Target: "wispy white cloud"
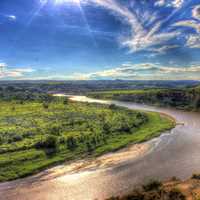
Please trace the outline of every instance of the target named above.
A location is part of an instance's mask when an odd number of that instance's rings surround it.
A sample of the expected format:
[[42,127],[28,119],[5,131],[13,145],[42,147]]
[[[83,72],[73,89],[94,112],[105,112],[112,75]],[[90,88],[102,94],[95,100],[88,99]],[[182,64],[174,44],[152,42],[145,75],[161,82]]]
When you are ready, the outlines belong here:
[[17,17],[14,15],[7,14],[1,13],[0,12],[0,17],[2,17],[7,20],[9,21],[13,21],[13,22],[17,20]]
[[11,21],[16,21],[16,19],[17,19],[15,15],[6,15],[7,18]]
[[7,64],[5,63],[0,63],[0,79],[9,78],[17,78],[22,77],[28,73],[31,73],[35,71],[35,70],[29,67],[27,68],[8,68]]
[[192,11],[192,16],[196,19],[200,20],[200,5],[198,5],[194,7]]
[[185,39],[186,41],[186,46],[190,48],[200,48],[200,23],[194,20],[183,20],[185,21],[180,21],[175,23],[173,26],[178,26],[187,27],[191,28],[195,30],[196,34],[191,34],[187,35]]
[[162,54],[170,50],[175,49],[181,47],[178,45],[163,45],[163,46],[155,48],[151,48],[150,50],[156,53]]
[[153,5],[161,7],[162,6],[168,7],[181,8],[184,2],[184,0],[156,0],[155,4]]
[[200,33],[200,23],[196,22],[198,21],[192,20],[182,20],[184,21],[179,21],[173,24],[173,26],[177,26],[188,27],[195,29],[196,32],[199,33]]
[[153,5],[158,6],[160,6],[158,7],[164,6],[166,2],[164,1],[166,0],[156,0],[155,4]]
[[178,8],[182,7],[182,6],[184,2],[184,0],[173,0],[171,3],[172,6],[176,8]]
[[[181,33],[178,31],[168,31],[162,32],[160,31],[163,21],[158,20],[155,15],[155,13],[150,13],[146,11],[141,14],[144,16],[142,18],[138,16],[137,12],[133,12],[131,11],[125,6],[119,3],[115,0],[88,0],[85,2],[95,4],[95,5],[103,7],[109,10],[123,22],[123,23],[127,23],[130,27],[130,34],[127,38],[127,36],[123,37],[119,40],[122,45],[129,48],[130,52],[133,52],[141,50],[146,50],[150,47],[157,45],[162,44],[178,36]],[[151,22],[151,28],[145,28],[144,24],[149,23]],[[138,19],[140,18],[141,20]]]
[[186,42],[186,46],[192,48],[200,48],[200,35],[194,34],[192,34],[188,36]]
[[106,79],[135,79],[133,80],[142,79],[163,79],[167,80],[172,79],[188,79],[188,76],[189,77],[200,80],[200,65],[195,65],[183,67],[167,66],[163,66],[159,64],[149,63],[133,64],[127,63],[129,64],[124,64],[118,67],[111,69],[96,72],[84,74],[85,73],[76,73],[70,76],[65,77],[71,80],[85,80]]
[[7,68],[7,64],[5,63],[0,63],[0,69],[3,70],[6,66]]

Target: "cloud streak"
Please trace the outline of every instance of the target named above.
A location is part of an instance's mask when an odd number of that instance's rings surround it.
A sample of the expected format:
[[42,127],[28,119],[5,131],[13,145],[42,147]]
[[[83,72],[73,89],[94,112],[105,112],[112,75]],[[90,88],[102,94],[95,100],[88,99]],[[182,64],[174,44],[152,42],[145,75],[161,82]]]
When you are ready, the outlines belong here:
[[194,18],[198,20],[200,20],[200,5],[197,5],[197,7],[196,5],[192,11],[192,14],[193,18]]
[[7,64],[5,63],[0,63],[0,79],[11,78],[17,78],[24,77],[24,76],[28,74],[26,73],[31,73],[35,71],[35,70],[29,67],[27,68],[8,68]]
[[158,64],[148,63],[144,63],[140,64],[124,64],[116,68],[100,71],[86,74],[76,73],[70,76],[65,77],[71,80],[86,80],[107,79],[131,79],[138,80],[142,79],[147,80],[155,79],[159,80],[163,79],[164,80],[184,79],[188,79],[188,77],[192,77],[199,80],[200,78],[200,66],[196,65],[183,67],[166,66],[162,66]]
[[[161,32],[160,30],[162,25],[164,21],[158,20],[155,14],[156,13],[149,13],[148,11],[142,12],[143,16],[147,16],[143,22],[143,24],[139,18],[137,12],[130,11],[127,7],[119,3],[115,0],[87,0],[86,3],[91,3],[95,5],[103,7],[108,10],[109,10],[124,23],[128,24],[130,28],[130,35],[122,38],[120,40],[121,45],[129,48],[130,52],[134,52],[142,50],[148,50],[148,48],[156,45],[160,45],[178,36],[181,33],[178,31],[169,31]],[[146,28],[144,24],[146,24],[147,23],[151,23],[151,24],[150,28]],[[175,0],[173,4],[180,5],[179,1]]]

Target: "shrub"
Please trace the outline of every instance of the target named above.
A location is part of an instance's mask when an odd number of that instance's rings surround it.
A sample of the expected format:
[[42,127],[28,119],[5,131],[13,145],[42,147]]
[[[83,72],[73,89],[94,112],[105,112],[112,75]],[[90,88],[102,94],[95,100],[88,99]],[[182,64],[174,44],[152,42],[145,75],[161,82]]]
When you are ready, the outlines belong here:
[[73,137],[73,136],[69,136],[71,137],[68,137],[66,141],[67,143],[67,148],[71,150],[74,150],[77,146],[77,142],[76,138]]
[[145,191],[147,191],[158,190],[162,185],[163,184],[159,181],[155,180],[151,180],[150,182],[145,185],[143,185],[144,192]]
[[60,137],[59,142],[60,144],[64,144],[66,140],[65,141],[65,137]]
[[49,104],[45,102],[43,104],[43,108],[46,109],[50,108],[49,107]]
[[68,98],[66,98],[63,100],[63,104],[66,105],[67,105],[69,101]]
[[88,143],[87,141],[86,146],[88,153],[91,153],[93,151],[93,147],[91,143],[89,141]]
[[135,200],[143,200],[145,196],[144,192],[138,189],[134,189],[132,193],[130,194],[132,195],[128,195],[123,199],[130,200],[128,199]]
[[200,174],[193,174],[192,177],[192,179],[196,179],[200,180]]
[[180,181],[178,180],[180,179],[175,176],[174,175],[171,179],[171,181]]
[[41,149],[41,148],[48,149],[52,149],[56,150],[58,145],[57,140],[58,139],[54,136],[50,135],[51,136],[46,137],[46,139],[42,141],[37,142],[35,145],[35,147]]
[[109,106],[110,107],[108,108],[113,110],[117,108],[118,107],[114,104],[110,104]]
[[185,200],[186,198],[185,197],[181,192],[181,191],[176,188],[173,189],[169,192],[168,197],[170,200]]
[[108,134],[110,133],[110,127],[108,123],[103,123],[102,130],[103,128],[103,133]]
[[55,126],[49,128],[48,132],[50,133],[48,134],[56,135],[60,135],[60,130],[62,129],[58,126],[53,125]]
[[23,140],[23,137],[20,135],[14,135],[12,139],[14,143],[15,142]]
[[19,135],[13,134],[15,135],[10,135],[8,139],[8,143],[18,142],[19,141],[23,140],[23,137],[20,135]]

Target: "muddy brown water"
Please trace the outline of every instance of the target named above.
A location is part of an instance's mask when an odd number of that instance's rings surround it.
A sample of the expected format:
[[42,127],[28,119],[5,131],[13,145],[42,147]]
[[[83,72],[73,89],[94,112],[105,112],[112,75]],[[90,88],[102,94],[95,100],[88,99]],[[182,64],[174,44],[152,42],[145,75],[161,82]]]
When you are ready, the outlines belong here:
[[84,200],[103,199],[115,195],[121,195],[130,191],[137,185],[154,178],[163,180],[168,179],[174,176],[184,179],[189,177],[196,172],[200,172],[200,114],[193,112],[187,112],[173,109],[161,108],[126,102],[112,101],[106,101],[96,100],[84,97],[76,96],[71,99],[77,101],[82,101],[102,103],[114,103],[117,105],[126,107],[130,109],[137,109],[150,111],[161,112],[171,116],[182,125],[177,125],[173,130],[164,133],[159,137],[145,143],[127,148],[118,152],[108,154],[92,161],[81,161],[70,164],[64,164],[44,171],[36,175],[14,181],[2,183],[0,185],[0,200]]

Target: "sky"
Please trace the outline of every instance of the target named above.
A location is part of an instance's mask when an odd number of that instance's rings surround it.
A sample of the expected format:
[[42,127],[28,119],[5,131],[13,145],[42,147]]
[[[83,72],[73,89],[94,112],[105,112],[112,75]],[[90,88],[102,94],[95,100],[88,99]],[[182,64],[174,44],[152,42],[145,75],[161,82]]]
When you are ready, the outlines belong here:
[[200,80],[200,0],[27,0],[0,0],[0,80],[102,80],[109,79],[113,80],[117,79],[134,80]]

